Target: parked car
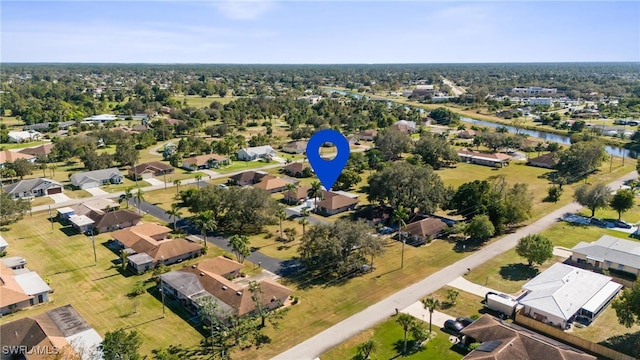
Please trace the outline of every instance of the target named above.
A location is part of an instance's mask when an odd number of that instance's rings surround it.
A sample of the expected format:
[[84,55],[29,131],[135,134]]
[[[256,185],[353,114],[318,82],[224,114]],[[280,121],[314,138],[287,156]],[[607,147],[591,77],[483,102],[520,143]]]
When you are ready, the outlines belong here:
[[453,334],[456,335],[465,327],[463,324],[454,320],[446,320],[444,324],[444,328]]
[[614,223],[615,227],[617,227],[627,229],[631,229],[632,227],[632,225],[627,222],[623,220],[616,220]]
[[378,233],[386,235],[393,233],[395,231],[392,228],[388,227],[385,226],[378,229],[377,230]]
[[458,322],[464,326],[465,327],[469,326],[470,324],[474,322],[474,320],[470,318],[466,318],[458,317],[460,318],[456,318],[456,322]]
[[606,222],[603,220],[598,218],[592,217],[591,219],[590,217],[590,222],[593,226],[594,225],[601,227],[607,227],[607,222]]

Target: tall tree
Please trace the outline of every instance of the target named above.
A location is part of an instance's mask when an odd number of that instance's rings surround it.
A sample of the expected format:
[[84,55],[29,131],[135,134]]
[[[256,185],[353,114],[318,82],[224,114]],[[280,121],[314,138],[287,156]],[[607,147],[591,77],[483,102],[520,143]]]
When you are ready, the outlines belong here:
[[370,359],[371,354],[376,351],[377,345],[374,339],[370,339],[366,341],[357,346],[358,355],[359,354],[361,359],[366,360]]
[[379,133],[375,140],[375,146],[381,153],[382,157],[386,160],[396,160],[404,152],[408,151],[412,141],[408,135],[394,128],[387,128]]
[[595,216],[595,211],[598,209],[603,209],[608,207],[612,197],[610,188],[604,184],[599,183],[590,186],[586,184],[582,185],[575,190],[574,197],[579,204],[585,206],[591,210],[591,217]]
[[138,209],[138,211],[141,215],[141,202],[144,201],[144,192],[142,191],[140,187],[138,187],[136,192],[135,195],[136,200]]
[[553,243],[547,238],[538,234],[531,234],[519,239],[515,249],[518,255],[527,259],[529,267],[535,264],[541,265],[546,261],[553,257]]
[[415,324],[416,321],[414,317],[408,314],[404,313],[401,313],[397,316],[396,321],[402,328],[404,333],[403,348],[403,354],[405,354],[406,356],[407,350],[407,335],[410,330]]
[[315,199],[314,204],[314,210],[317,214],[318,211],[317,206],[317,202],[318,198],[322,199],[323,195],[322,185],[319,181],[316,181],[312,182],[311,187],[308,191],[307,194],[309,198],[313,198]]
[[119,196],[119,203],[126,202],[126,207],[128,210],[129,206],[129,199],[131,199],[133,198],[132,187],[126,187],[124,191],[124,193]]
[[206,247],[208,246],[207,239],[207,232],[215,230],[216,226],[216,221],[215,221],[213,212],[210,210],[206,210],[195,217],[194,221],[196,225],[201,231],[204,241],[204,246]]
[[446,190],[438,174],[429,166],[412,165],[406,162],[396,162],[369,177],[369,187],[368,200],[374,202],[396,208],[401,205],[412,215],[417,211],[427,214],[431,214],[435,212],[445,199]]
[[487,215],[475,215],[471,220],[465,230],[465,233],[472,238],[482,240],[482,241],[486,240],[495,234],[495,228]]
[[284,240],[283,226],[283,222],[287,217],[287,213],[286,215],[285,209],[280,206],[277,210],[275,214],[279,221],[279,230],[280,228],[279,237]]
[[142,358],[139,353],[139,349],[142,343],[142,339],[138,332],[134,330],[129,332],[123,329],[119,329],[112,332],[107,332],[102,343],[102,351],[105,360],[138,360]]
[[444,138],[436,134],[430,133],[423,133],[420,139],[415,146],[415,153],[419,155],[423,162],[435,169],[438,169],[447,164],[458,162],[459,158],[456,151],[450,147],[449,142]]
[[235,254],[238,262],[243,263],[245,258],[250,255],[251,251],[250,250],[250,242],[248,237],[244,235],[236,235],[231,236],[228,240],[228,246],[230,246]]
[[566,150],[559,152],[559,161],[556,168],[560,174],[573,181],[585,177],[590,173],[598,168],[607,157],[605,150],[604,144],[596,140],[590,141],[581,141],[573,144]]
[[166,214],[170,216],[173,220],[173,227],[174,231],[178,229],[176,224],[177,218],[179,218],[182,214],[180,211],[180,206],[176,203],[172,203],[170,209],[166,211]]
[[618,190],[611,200],[609,205],[613,209],[618,213],[618,219],[621,219],[621,214],[633,208],[635,200],[635,195],[632,189],[622,189]]
[[[637,281],[634,288],[625,288],[622,292],[620,296],[613,300],[612,307],[615,310],[619,323],[623,325],[627,328],[631,328],[635,324],[640,324],[640,281]],[[640,353],[640,340],[636,340],[636,353]]]
[[176,187],[176,197],[180,196],[179,195],[179,188],[182,183],[181,180],[177,179],[176,178],[173,182],[173,183]]
[[119,163],[123,166],[132,166],[138,161],[140,156],[139,151],[135,148],[135,144],[131,138],[125,138],[118,142],[116,146],[115,157]]
[[8,164],[8,168],[12,169],[15,173],[15,176],[19,177],[22,180],[24,176],[32,174],[35,167],[34,164],[25,159],[18,159]]
[[279,299],[273,308],[272,305],[265,305],[265,303],[271,304],[271,299],[265,298],[261,285],[255,281],[251,281],[249,284],[249,290],[251,293],[251,298],[255,306],[257,316],[260,317],[261,322],[260,327],[265,327],[267,318],[276,330],[278,327],[278,321],[281,320],[289,309],[290,308],[282,308],[282,303]]
[[433,312],[441,306],[440,301],[432,297],[428,297],[430,298],[425,298],[421,300],[422,305],[423,303],[423,308],[428,310],[430,315],[429,322],[429,332],[431,335],[432,329],[432,318]]
[[393,211],[392,217],[394,221],[398,223],[398,240],[402,242],[401,257],[401,268],[403,268],[404,262],[404,253],[405,241],[404,237],[407,235],[403,235],[402,230],[404,226],[406,231],[406,222],[404,221],[408,219],[408,214],[405,208],[401,205],[397,206]]

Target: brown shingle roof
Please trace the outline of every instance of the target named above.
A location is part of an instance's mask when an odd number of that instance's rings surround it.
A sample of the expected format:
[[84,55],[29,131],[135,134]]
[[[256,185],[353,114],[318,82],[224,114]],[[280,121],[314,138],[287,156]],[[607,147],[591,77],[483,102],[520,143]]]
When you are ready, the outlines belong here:
[[548,153],[532,159],[530,159],[528,163],[535,166],[540,166],[545,167],[552,168],[557,165],[559,161],[557,157],[554,153]]
[[293,141],[288,143],[283,146],[283,149],[296,149],[294,150],[306,149],[308,141]]
[[459,149],[457,152],[458,155],[462,157],[464,156],[469,157],[476,157],[483,158],[489,160],[501,161],[510,160],[511,158],[509,155],[501,153],[491,153],[477,152],[467,149]]
[[284,171],[287,173],[295,175],[295,174],[303,172],[305,168],[309,168],[311,166],[307,163],[290,163],[284,167]]
[[284,193],[284,197],[289,199],[294,198],[297,200],[304,199],[308,196],[308,190],[312,187],[307,185],[301,185],[303,186],[298,186],[295,191],[288,190]]
[[282,189],[287,186],[289,182],[281,178],[269,175],[263,177],[260,181],[253,186],[256,188],[261,189],[266,191],[270,191],[280,189]]
[[54,145],[55,144],[49,143],[41,145],[38,146],[22,149],[18,151],[19,153],[31,155],[48,155],[51,151]]
[[317,206],[325,208],[329,210],[334,210],[349,206],[354,205],[358,203],[358,199],[354,199],[343,195],[332,192],[324,191],[323,194],[323,199],[317,203]]
[[105,212],[100,213],[95,211],[88,212],[87,216],[94,221],[94,226],[97,228],[109,227],[124,223],[133,222],[142,219],[142,216],[130,210],[117,210],[104,213]]
[[153,237],[159,237],[171,230],[168,228],[157,224],[147,223],[112,232],[112,237],[124,245],[124,246],[133,250],[137,253],[145,253],[157,261],[163,258],[168,259],[184,254],[202,249],[202,245],[197,244],[184,239],[175,239],[157,240]]
[[25,160],[33,159],[35,156],[18,152],[14,152],[7,150],[2,150],[4,151],[0,151],[0,164],[9,163],[11,163],[19,159],[27,159]]
[[417,236],[424,237],[428,236],[432,237],[438,234],[448,226],[441,220],[437,218],[426,218],[421,220],[413,222],[407,225],[405,231],[413,236]]
[[10,305],[19,303],[32,298],[32,296],[27,295],[17,282],[14,275],[13,270],[4,265],[4,263],[0,262],[0,307],[6,307]]
[[143,163],[130,168],[128,172],[134,174],[139,175],[143,173],[148,170],[153,172],[164,171],[166,172],[174,168],[167,164],[156,161],[153,162]]
[[526,359],[565,360],[595,360],[596,358],[577,349],[516,325],[507,323],[485,314],[461,331],[462,334],[469,336],[480,342],[496,341],[497,346],[491,351],[483,351],[476,349],[463,358],[476,360],[492,359],[499,360]]
[[243,266],[243,265],[233,260],[226,258],[222,256],[218,256],[218,257],[210,259],[201,260],[198,264],[198,268],[204,271],[214,274],[223,275],[232,272],[240,270]]
[[230,177],[231,179],[237,182],[242,182],[253,181],[255,182],[259,180],[263,177],[267,175],[263,173],[259,173],[255,171],[246,171],[241,173],[234,175]]

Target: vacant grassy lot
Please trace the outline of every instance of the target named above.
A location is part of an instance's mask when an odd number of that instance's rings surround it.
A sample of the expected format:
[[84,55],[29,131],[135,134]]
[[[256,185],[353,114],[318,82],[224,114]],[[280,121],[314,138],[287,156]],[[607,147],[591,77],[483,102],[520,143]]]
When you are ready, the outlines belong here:
[[[480,311],[485,306],[480,302],[484,299],[476,295],[460,290],[447,286],[440,289],[428,296],[439,300],[442,306],[436,310],[455,317],[470,317],[474,315],[481,315]],[[459,294],[454,305],[447,302],[447,292],[451,289],[459,291]]]
[[274,165],[279,163],[275,162],[268,163],[261,161],[233,161],[230,165],[222,166],[218,168],[212,170],[219,173],[227,173],[246,170],[250,170],[261,167],[269,165]]
[[609,305],[596,319],[595,321],[588,326],[582,328],[574,327],[573,334],[596,343],[600,343],[630,355],[638,355],[637,350],[632,341],[620,342],[611,341],[618,336],[626,334],[633,334],[636,338],[640,336],[640,325],[637,324],[630,328],[625,327],[619,323],[614,309]]
[[[392,318],[378,325],[355,336],[321,356],[322,360],[338,360],[357,359],[357,347],[360,344],[372,338],[376,343],[378,349],[371,354],[371,359],[394,359],[398,357],[405,359],[424,359],[453,360],[462,359],[464,355],[457,352],[452,349],[452,344],[448,341],[449,335],[437,329],[433,329],[437,335],[427,343],[423,349],[415,353],[405,357],[400,355],[403,345],[403,339],[404,333],[399,324]],[[427,322],[424,327],[429,327]]]
[[[250,236],[251,247],[255,248],[259,251],[268,256],[284,260],[291,259],[298,256],[297,251],[303,233],[302,229],[302,225],[298,223],[299,218],[294,219],[288,219],[283,221],[283,230],[290,228],[295,229],[296,233],[293,241],[287,242],[280,240],[280,230],[279,223],[274,225],[269,225],[265,227],[266,233]],[[307,230],[312,225],[306,225]]]
[[184,95],[182,96],[173,96],[173,100],[174,99],[182,103],[186,99],[188,106],[199,108],[203,108],[208,107],[214,101],[218,102],[222,104],[226,104],[231,102],[235,100],[240,97],[234,97],[230,96],[222,98],[218,96],[209,96],[204,98],[200,96],[192,95]]

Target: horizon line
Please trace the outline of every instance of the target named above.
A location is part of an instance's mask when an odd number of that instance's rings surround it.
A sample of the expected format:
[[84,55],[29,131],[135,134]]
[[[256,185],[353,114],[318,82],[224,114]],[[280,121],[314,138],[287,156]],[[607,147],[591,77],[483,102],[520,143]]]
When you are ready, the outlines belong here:
[[36,61],[16,61],[6,62],[0,61],[0,65],[19,65],[23,64],[34,65],[64,65],[68,64],[79,65],[254,65],[283,65],[287,66],[294,65],[314,66],[323,65],[367,65],[371,66],[376,65],[475,65],[510,64],[626,64],[633,64],[640,63],[640,59],[636,60],[604,61],[591,61],[587,60],[581,61],[547,61],[525,62],[518,61],[512,62],[426,62],[422,63],[410,62],[402,63],[404,62],[359,63],[355,62],[351,63],[347,62],[343,63],[242,63],[226,62],[213,63],[195,62],[191,63],[187,62],[58,62]]

